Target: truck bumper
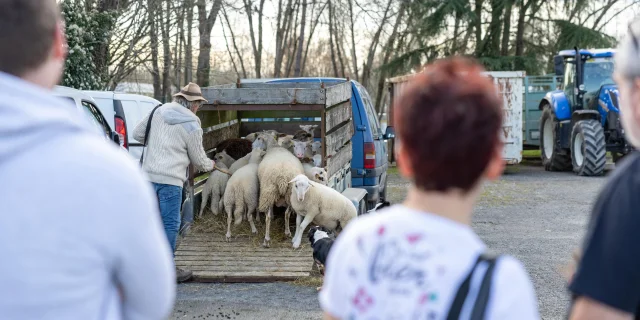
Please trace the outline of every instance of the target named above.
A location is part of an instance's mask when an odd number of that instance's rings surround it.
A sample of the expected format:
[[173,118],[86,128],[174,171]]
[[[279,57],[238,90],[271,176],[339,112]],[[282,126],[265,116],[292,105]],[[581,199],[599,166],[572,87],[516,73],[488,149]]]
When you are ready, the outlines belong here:
[[367,193],[367,202],[374,203],[375,203],[379,202],[380,198],[380,185],[375,185],[373,186],[360,186],[359,188],[365,189]]

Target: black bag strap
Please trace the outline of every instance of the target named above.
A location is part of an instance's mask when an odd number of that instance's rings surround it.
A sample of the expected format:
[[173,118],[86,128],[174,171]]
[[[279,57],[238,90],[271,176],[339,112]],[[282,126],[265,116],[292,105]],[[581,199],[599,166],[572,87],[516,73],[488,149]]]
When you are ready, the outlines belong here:
[[483,252],[477,259],[469,273],[458,289],[453,302],[450,308],[447,320],[458,320],[463,307],[469,292],[472,278],[479,264],[485,261],[488,265],[484,275],[475,301],[471,313],[470,320],[479,320],[484,319],[486,308],[488,303],[493,275],[498,256],[494,256],[484,253]]
[[161,104],[160,104],[155,107],[154,108],[150,113],[145,132],[145,139],[143,145],[143,149],[139,162],[142,167],[143,162],[144,152],[146,146],[147,146],[149,139],[150,129],[154,113],[155,113],[156,109],[157,109],[163,105]]

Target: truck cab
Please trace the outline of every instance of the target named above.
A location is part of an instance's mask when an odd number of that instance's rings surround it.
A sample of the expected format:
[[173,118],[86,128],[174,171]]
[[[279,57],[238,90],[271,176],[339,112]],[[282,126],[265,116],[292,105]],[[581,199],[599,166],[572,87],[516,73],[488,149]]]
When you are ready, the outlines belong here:
[[328,86],[350,81],[352,92],[351,100],[354,131],[352,138],[351,187],[367,190],[366,200],[367,210],[372,210],[377,204],[386,200],[388,159],[387,140],[395,138],[393,127],[388,126],[383,133],[371,98],[365,87],[356,81],[342,78],[305,77],[301,78],[271,79],[257,79],[249,81],[263,81],[267,83],[287,83],[316,82],[323,83]]

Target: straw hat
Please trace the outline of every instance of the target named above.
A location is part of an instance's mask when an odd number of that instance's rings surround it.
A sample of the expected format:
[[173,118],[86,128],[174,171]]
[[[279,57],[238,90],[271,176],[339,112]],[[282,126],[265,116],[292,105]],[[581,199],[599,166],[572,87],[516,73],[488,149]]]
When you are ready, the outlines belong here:
[[179,96],[180,96],[191,102],[201,100],[208,103],[208,101],[207,100],[203,98],[200,87],[196,84],[191,82],[181,89],[181,91],[173,95],[174,97]]

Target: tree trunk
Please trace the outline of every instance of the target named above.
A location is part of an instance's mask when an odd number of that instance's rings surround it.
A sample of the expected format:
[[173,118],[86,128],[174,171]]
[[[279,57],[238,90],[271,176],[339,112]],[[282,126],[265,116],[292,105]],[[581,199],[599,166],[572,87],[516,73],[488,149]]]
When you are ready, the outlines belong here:
[[180,8],[179,14],[177,14],[178,18],[178,32],[176,35],[176,55],[174,60],[175,64],[174,69],[174,83],[177,88],[181,88],[182,74],[182,69],[183,59],[182,59],[184,47],[185,39],[184,25],[185,19],[185,9],[186,11],[185,2],[186,1],[182,1]]
[[334,46],[334,42],[333,17],[333,7],[329,1],[329,43],[331,60],[334,74],[334,77],[338,77],[338,70]]
[[453,39],[451,48],[450,53],[451,55],[455,55],[457,51],[458,47],[458,37],[459,29],[462,17],[462,11],[458,9],[456,9],[454,26]]
[[[239,61],[240,67],[241,65],[242,74],[243,78],[247,79],[247,74],[243,60],[243,58],[238,48],[235,38],[235,34],[233,33],[233,29],[230,24],[229,19],[224,6],[222,7],[223,15],[223,16],[229,28],[233,46]],[[222,26],[223,28],[223,33],[224,31],[224,23]],[[238,73],[237,69],[235,73]],[[226,35],[225,38],[226,40]],[[233,57],[232,60],[233,62]]]
[[343,40],[341,36],[344,32],[338,32],[339,20],[336,19],[334,26],[336,36],[335,38],[337,53],[338,60],[340,64],[340,72],[341,70],[340,76],[344,78],[346,77],[345,72],[345,66],[343,56],[343,51],[344,51],[342,47]]
[[197,6],[198,8],[199,32],[200,36],[199,43],[200,50],[198,58],[198,64],[196,76],[197,82],[201,87],[209,86],[210,70],[211,33],[213,27],[217,16],[222,4],[222,0],[215,0],[208,16],[207,15],[206,4],[205,0],[198,0]]
[[522,57],[524,50],[524,33],[526,13],[529,7],[534,0],[530,0],[524,5],[524,0],[520,3],[522,4],[519,10],[519,14],[516,34],[515,53],[515,57]]
[[302,0],[302,14],[298,44],[298,49],[296,53],[295,62],[294,73],[294,77],[301,77],[301,70],[302,54],[304,47],[305,28],[306,24],[306,18],[307,0]]
[[482,10],[483,0],[475,0],[475,8],[474,12],[475,14],[474,18],[475,28],[476,53],[476,57],[481,55],[483,43],[482,38]]
[[185,85],[193,80],[192,72],[193,68],[192,37],[193,17],[194,5],[194,0],[185,0],[186,10],[186,15],[187,35],[185,49],[184,75],[184,79]]
[[156,7],[156,0],[147,0],[148,7],[148,13],[150,28],[149,35],[150,39],[151,53],[151,60],[152,68],[151,72],[154,91],[154,99],[161,101],[162,99],[162,91],[161,86],[160,73],[158,63],[158,40],[157,29],[156,12],[158,11]]
[[364,66],[361,79],[362,79],[362,83],[366,88],[369,84],[369,81],[374,60],[381,34],[386,23],[393,0],[390,0],[387,5],[382,19],[378,28],[372,39],[371,45],[369,50],[366,63]]
[[[328,5],[329,1],[327,1],[320,9],[315,20],[312,24],[310,29],[305,48],[305,50],[302,63],[302,68],[301,73],[305,74],[304,73],[309,50],[310,48],[311,41],[314,34],[316,28],[320,20],[320,18],[323,12],[324,12],[324,8]],[[313,10],[312,13],[313,15]]]
[[229,46],[229,42],[227,37],[224,25],[224,23],[222,23],[222,30],[225,41],[226,48],[231,62],[232,66],[237,77],[240,78],[240,74],[234,59],[233,55]]
[[[382,65],[386,65],[388,63],[395,46],[394,45],[397,35],[399,27],[403,19],[406,8],[407,2],[402,2],[394,25],[391,33],[388,39],[384,49],[384,54],[383,58]],[[375,105],[376,113],[379,114],[381,113],[381,104],[382,98],[384,91],[384,86],[387,73],[381,71],[378,80]],[[454,38],[456,35],[454,33]]]
[[298,19],[299,9],[298,11],[299,6],[297,2],[295,9],[295,18],[291,21],[294,23],[290,26],[293,26],[293,33],[287,43],[289,47],[292,42],[293,46],[287,55],[287,60],[285,73],[285,77],[290,77],[292,68],[295,58],[295,54],[297,50],[297,46],[298,42],[296,41],[298,37],[296,24],[297,26],[299,21]]
[[253,17],[253,12],[252,8],[253,4],[252,0],[243,0],[243,1],[249,24],[250,34],[254,57],[254,63],[256,78],[261,78],[261,67],[262,45],[262,31],[263,9],[265,0],[260,0],[260,6],[258,10],[258,41],[256,38],[254,30]]
[[[163,53],[162,95],[164,99],[162,101],[171,101],[171,80],[170,76],[171,66],[170,38],[169,34],[171,13],[171,1],[166,1],[166,10],[164,13],[162,9],[158,10],[158,16],[161,22],[163,20],[162,31]],[[166,13],[166,20],[163,18]]]
[[509,50],[510,31],[511,25],[510,26],[511,21],[511,17],[513,4],[513,0],[505,0],[507,1],[505,9],[504,23],[502,37],[502,41],[501,56],[508,56]]
[[284,55],[286,48],[286,44],[287,34],[289,27],[291,23],[292,13],[293,8],[292,5],[292,0],[288,0],[285,10],[283,10],[282,5],[282,0],[279,0],[278,5],[278,9],[276,29],[276,51],[274,63],[274,77],[280,77]]
[[347,0],[348,5],[349,9],[350,25],[351,51],[353,70],[353,76],[356,81],[358,81],[359,77],[358,64],[356,52],[356,48],[354,30],[354,18],[353,5],[352,0]]

